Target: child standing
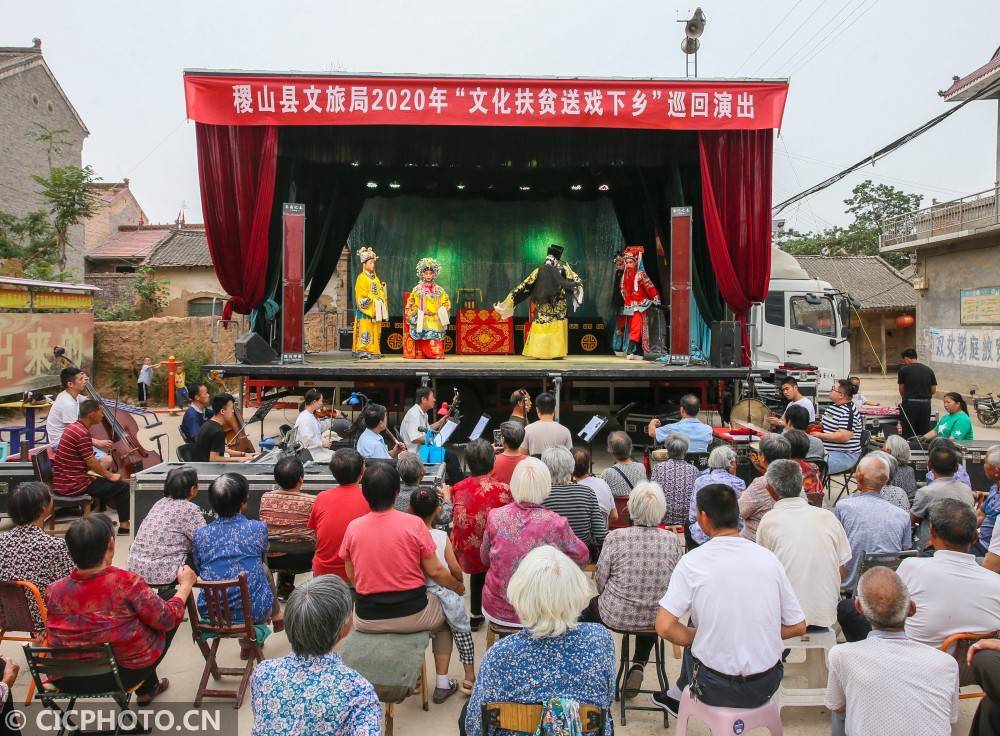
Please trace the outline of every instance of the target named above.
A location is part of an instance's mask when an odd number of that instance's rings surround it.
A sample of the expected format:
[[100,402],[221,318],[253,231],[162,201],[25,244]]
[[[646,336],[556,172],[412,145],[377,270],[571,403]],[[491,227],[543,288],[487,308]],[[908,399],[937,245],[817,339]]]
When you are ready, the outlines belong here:
[[[464,599],[453,591],[444,588],[427,577],[426,583],[427,591],[438,597],[457,646],[460,660],[465,671],[465,679],[459,689],[463,694],[470,695],[475,682],[474,655],[474,645],[471,633],[470,620],[465,608]],[[410,497],[410,512],[421,518],[426,525],[435,543],[439,560],[446,565],[454,578],[461,582],[463,578],[463,573],[458,563],[450,540],[446,532],[432,527],[440,511],[440,500],[434,489],[420,488]]]
[[139,405],[143,406],[147,405],[150,395],[150,389],[153,378],[153,370],[161,365],[160,363],[153,364],[151,356],[145,356],[137,378],[137,394]]

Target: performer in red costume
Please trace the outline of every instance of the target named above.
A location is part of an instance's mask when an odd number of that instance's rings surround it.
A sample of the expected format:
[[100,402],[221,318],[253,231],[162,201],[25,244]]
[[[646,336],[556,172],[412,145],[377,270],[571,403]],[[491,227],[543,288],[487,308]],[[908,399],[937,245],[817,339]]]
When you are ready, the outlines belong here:
[[623,332],[626,359],[642,360],[642,353],[649,347],[649,338],[646,312],[651,306],[660,304],[660,295],[643,268],[642,257],[645,248],[639,244],[625,249],[619,258],[622,275],[619,285],[623,306],[617,327]]

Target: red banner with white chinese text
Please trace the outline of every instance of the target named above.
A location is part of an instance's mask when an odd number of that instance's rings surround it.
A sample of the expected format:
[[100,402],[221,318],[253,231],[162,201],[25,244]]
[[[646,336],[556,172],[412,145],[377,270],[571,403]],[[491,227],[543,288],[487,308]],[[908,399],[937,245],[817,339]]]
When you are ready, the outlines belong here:
[[735,130],[780,128],[788,87],[787,82],[720,80],[624,80],[463,78],[304,76],[257,74],[220,74],[187,72],[184,77],[187,117],[198,122],[217,125],[435,125],[617,128],[679,130]]

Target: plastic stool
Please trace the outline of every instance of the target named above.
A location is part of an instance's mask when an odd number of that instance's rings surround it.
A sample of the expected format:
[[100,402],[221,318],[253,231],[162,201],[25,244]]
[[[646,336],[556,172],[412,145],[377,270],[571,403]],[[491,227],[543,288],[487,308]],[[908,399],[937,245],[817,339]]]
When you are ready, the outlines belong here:
[[669,686],[665,662],[665,641],[657,635],[654,629],[630,631],[611,629],[615,633],[621,634],[622,643],[618,670],[616,675],[615,692],[615,697],[620,703],[620,717],[622,726],[627,725],[626,710],[637,710],[657,712],[662,712],[663,718],[663,727],[668,728],[669,722],[667,712],[653,706],[626,705],[626,699],[623,692],[628,673],[631,668],[630,653],[631,638],[641,634],[653,636],[656,640],[651,653],[654,663],[659,686],[658,691],[638,689],[637,693],[650,693],[667,690]]
[[[785,707],[806,706],[824,706],[826,687],[829,674],[827,664],[829,650],[836,645],[836,635],[831,631],[814,631],[784,641],[783,646],[792,651],[805,649],[806,658],[804,663],[786,663],[784,669],[784,677],[779,689],[777,697],[779,710]],[[804,687],[789,687],[784,683],[790,678],[804,678],[806,682]]]
[[679,712],[676,725],[676,736],[687,736],[687,719],[694,717],[706,724],[713,736],[739,736],[755,728],[766,727],[772,736],[784,736],[777,702],[773,698],[762,706],[755,709],[743,709],[709,706],[696,699],[691,695],[689,687],[685,687],[680,700]]

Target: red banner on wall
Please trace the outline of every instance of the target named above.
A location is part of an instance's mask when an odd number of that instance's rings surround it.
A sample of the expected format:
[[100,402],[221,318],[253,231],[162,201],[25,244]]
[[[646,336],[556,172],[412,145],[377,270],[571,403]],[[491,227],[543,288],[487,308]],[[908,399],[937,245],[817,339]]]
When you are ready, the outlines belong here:
[[197,122],[220,125],[444,125],[621,128],[679,130],[724,130],[780,128],[788,87],[787,82],[676,80],[624,80],[385,77],[307,76],[186,72],[184,78],[187,116]]

